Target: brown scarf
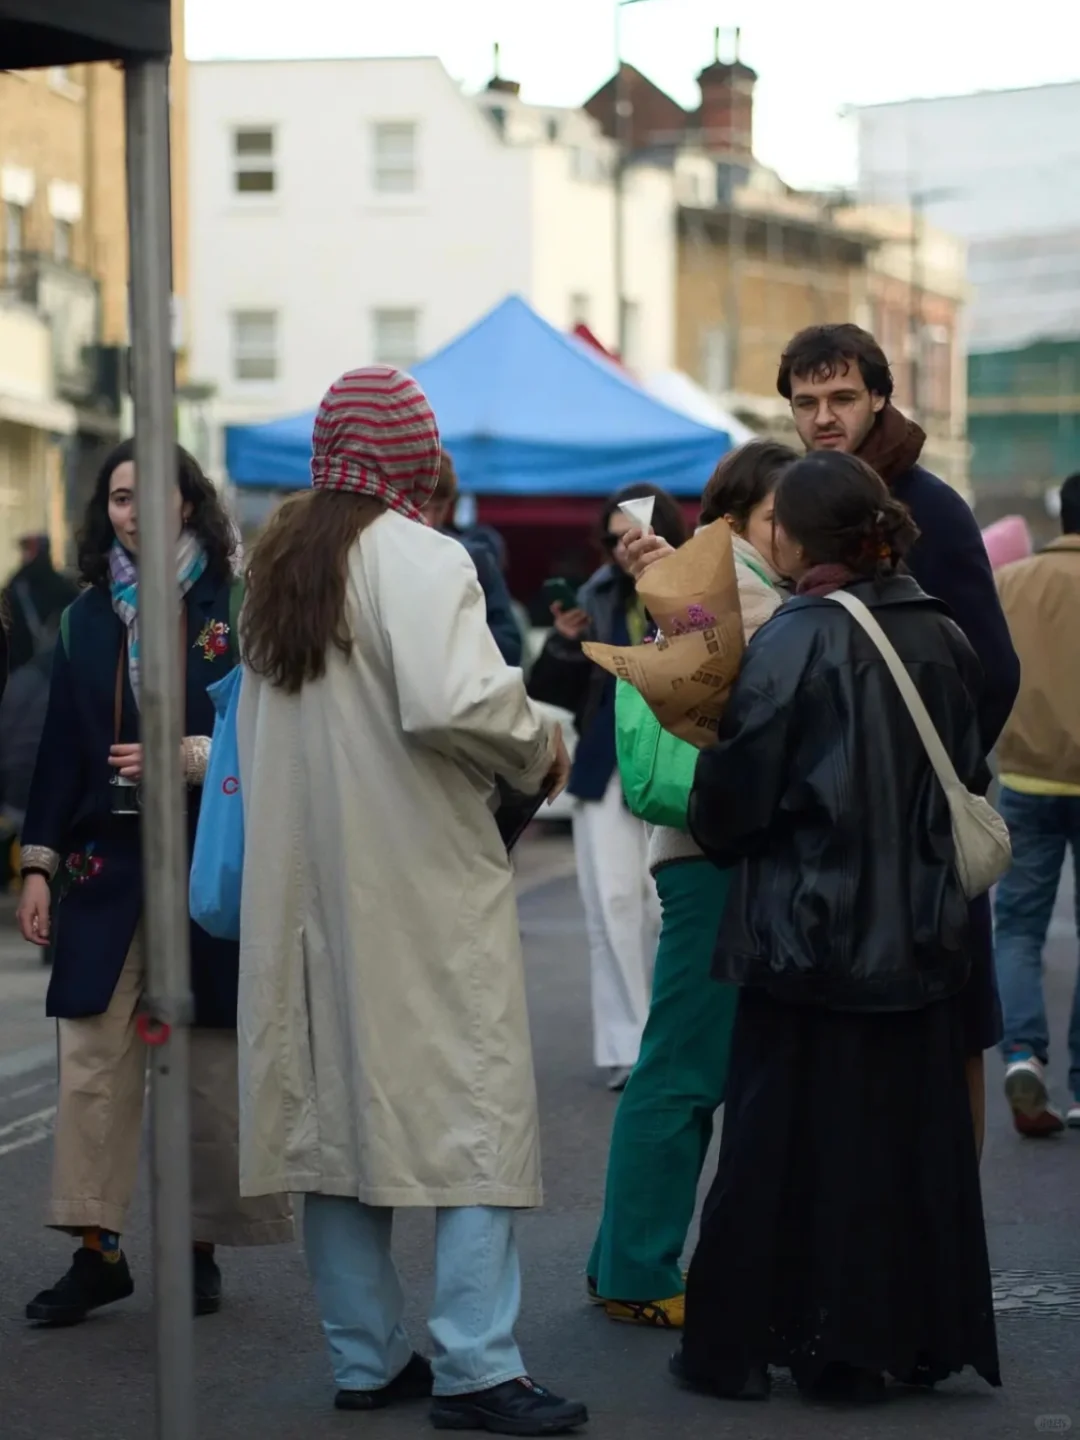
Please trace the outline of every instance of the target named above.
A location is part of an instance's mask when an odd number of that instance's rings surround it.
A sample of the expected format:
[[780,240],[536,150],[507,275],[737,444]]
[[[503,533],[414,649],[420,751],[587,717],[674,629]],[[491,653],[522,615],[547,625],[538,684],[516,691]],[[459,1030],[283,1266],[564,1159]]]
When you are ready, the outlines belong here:
[[866,439],[856,453],[865,462],[890,486],[917,463],[927,437],[921,427],[887,402]]

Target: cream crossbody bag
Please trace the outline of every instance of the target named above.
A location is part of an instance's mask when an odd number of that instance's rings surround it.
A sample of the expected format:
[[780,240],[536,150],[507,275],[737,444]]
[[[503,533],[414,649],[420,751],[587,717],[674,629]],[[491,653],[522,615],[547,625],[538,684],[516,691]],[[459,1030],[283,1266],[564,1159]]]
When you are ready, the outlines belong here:
[[1003,819],[985,798],[972,793],[962,783],[915,685],[891,643],[866,605],[848,592],[839,590],[826,597],[847,610],[875,645],[888,667],[915,724],[931,764],[944,790],[950,810],[955,851],[955,866],[965,894],[970,901],[985,893],[1005,874],[1013,859],[1008,829]]

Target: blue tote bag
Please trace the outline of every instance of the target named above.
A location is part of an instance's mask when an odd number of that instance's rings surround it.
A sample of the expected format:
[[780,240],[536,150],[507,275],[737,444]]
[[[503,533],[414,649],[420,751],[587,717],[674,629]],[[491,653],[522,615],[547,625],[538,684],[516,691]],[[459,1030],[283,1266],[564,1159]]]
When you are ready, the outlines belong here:
[[242,878],[244,859],[244,816],[239,771],[237,723],[243,668],[238,665],[223,679],[207,688],[216,712],[211,750],[203,787],[190,876],[189,899],[191,918],[213,937],[225,940],[239,940]]

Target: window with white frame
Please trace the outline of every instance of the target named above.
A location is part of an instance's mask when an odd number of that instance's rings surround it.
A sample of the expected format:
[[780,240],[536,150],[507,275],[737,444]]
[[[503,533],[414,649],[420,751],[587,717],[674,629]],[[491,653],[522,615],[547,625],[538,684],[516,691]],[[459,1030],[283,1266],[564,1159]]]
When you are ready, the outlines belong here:
[[272,310],[239,310],[232,313],[232,354],[234,379],[243,382],[268,382],[276,380],[279,372],[278,353],[278,314]]
[[74,73],[71,66],[50,66],[47,73],[48,83],[52,90],[71,99],[81,98],[82,88],[74,79]]
[[376,122],[372,128],[373,160],[373,188],[379,194],[408,194],[418,189],[418,164],[417,155],[418,127],[414,122]]
[[69,221],[63,219],[53,218],[53,259],[62,264],[68,264],[72,261],[74,225]]
[[419,310],[406,308],[377,309],[372,312],[372,349],[375,363],[402,369],[409,369],[419,359]]
[[235,127],[232,134],[233,188],[237,194],[273,194],[277,189],[275,132],[272,126]]
[[22,256],[25,249],[25,207],[7,200],[3,207],[4,216],[3,257],[5,278],[9,284],[16,284],[22,273]]
[[571,327],[580,325],[589,326],[591,322],[591,307],[590,296],[583,292],[576,292],[570,295],[570,321]]
[[639,355],[640,343],[641,317],[640,307],[637,302],[626,300],[622,301],[623,331],[623,352],[620,358],[628,365],[632,367],[636,364]]
[[719,396],[731,389],[730,363],[731,359],[731,345],[728,329],[723,325],[707,327],[702,334],[702,376],[704,388],[712,395]]

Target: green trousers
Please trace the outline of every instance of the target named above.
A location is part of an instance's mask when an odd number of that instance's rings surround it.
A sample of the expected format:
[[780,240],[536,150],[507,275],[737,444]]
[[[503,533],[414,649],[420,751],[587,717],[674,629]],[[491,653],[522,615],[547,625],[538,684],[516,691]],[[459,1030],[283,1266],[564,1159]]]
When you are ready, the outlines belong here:
[[602,1298],[642,1301],[668,1299],[684,1292],[680,1262],[695,1206],[697,1186],[712,1137],[714,1113],[723,1101],[738,990],[711,980],[711,962],[731,877],[704,860],[687,860],[662,867],[655,876],[663,914],[650,1010],[637,1063],[621,1099],[615,1118],[607,1174],[604,1213],[587,1271]]

